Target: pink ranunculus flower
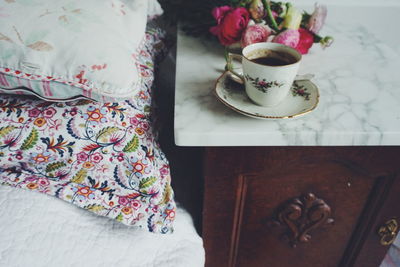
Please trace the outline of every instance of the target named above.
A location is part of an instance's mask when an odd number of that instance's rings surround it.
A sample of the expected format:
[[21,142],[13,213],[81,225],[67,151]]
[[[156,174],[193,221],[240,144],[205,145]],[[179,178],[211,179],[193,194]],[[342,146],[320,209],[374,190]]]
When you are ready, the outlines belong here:
[[43,116],[46,118],[52,118],[56,112],[56,110],[52,107],[47,108],[45,111],[44,109]]
[[242,34],[241,44],[242,48],[254,43],[265,42],[266,42],[271,33],[271,29],[267,26],[265,25],[255,24],[257,25],[252,25],[247,27],[243,35]]
[[247,9],[242,7],[236,8],[234,9],[228,6],[224,6],[220,7],[213,8],[212,14],[217,21],[217,25],[210,28],[210,32],[218,37],[219,41],[222,45],[227,46],[240,41],[243,32],[247,26],[250,18],[250,15]]
[[233,9],[232,7],[228,6],[222,6],[220,7],[215,7],[212,11],[212,15],[217,21],[218,26],[222,21],[222,20],[228,12],[232,11]]
[[293,48],[296,48],[299,43],[300,39],[300,34],[298,30],[291,29],[287,29],[276,36],[273,40],[274,43],[278,43],[283,44],[289,46]]
[[307,25],[307,29],[312,32],[316,34],[318,34],[318,33],[323,26],[325,22],[327,14],[327,7],[324,5],[320,5],[316,3],[315,5],[315,9],[310,18]]
[[31,117],[35,117],[35,118],[39,116],[41,113],[41,111],[37,108],[35,108],[28,111],[28,116]]
[[314,37],[312,33],[306,29],[301,28],[298,30],[300,34],[300,39],[298,45],[296,46],[296,50],[297,50],[302,54],[307,54],[309,50],[312,46],[314,42]]

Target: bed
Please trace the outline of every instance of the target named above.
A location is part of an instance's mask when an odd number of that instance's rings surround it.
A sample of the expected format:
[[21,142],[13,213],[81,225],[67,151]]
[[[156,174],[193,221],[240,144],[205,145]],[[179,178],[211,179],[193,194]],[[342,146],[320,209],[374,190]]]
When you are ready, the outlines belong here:
[[[181,207],[176,208],[169,169],[169,163],[157,141],[152,108],[152,97],[155,63],[165,52],[163,41],[164,33],[153,21],[149,21],[143,36],[132,54],[134,67],[129,70],[137,78],[133,81],[127,78],[123,88],[127,89],[124,93],[115,97],[114,87],[106,82],[90,82],[101,72],[101,79],[109,77],[104,72],[112,63],[81,65],[71,75],[70,79],[65,75],[38,75],[33,73],[40,69],[37,65],[24,62],[18,67],[10,68],[7,64],[11,54],[9,47],[3,45],[0,78],[1,91],[0,100],[0,212],[1,237],[0,242],[0,266],[70,266],[83,261],[92,266],[200,266],[204,265],[204,251],[201,239],[195,230],[189,214]],[[20,41],[27,52],[51,52],[56,45],[48,41],[35,41],[31,44],[23,36],[19,27],[13,27],[9,33],[1,32],[0,44],[12,45]],[[73,16],[90,14],[68,3],[59,10],[46,9],[39,17],[54,16],[63,28],[68,28]],[[104,10],[108,12],[108,3],[112,7],[111,12],[123,21],[135,21],[126,19],[133,1],[104,1]],[[151,19],[160,13],[157,1],[149,1],[147,18]],[[10,16],[11,5],[19,3],[14,1],[8,1],[0,7],[2,19]],[[75,92],[67,97],[61,93],[72,88]],[[38,4],[41,0],[24,5],[24,8]],[[99,23],[90,16],[90,22]],[[133,84],[130,91],[126,84]],[[141,5],[146,1],[136,0]]]

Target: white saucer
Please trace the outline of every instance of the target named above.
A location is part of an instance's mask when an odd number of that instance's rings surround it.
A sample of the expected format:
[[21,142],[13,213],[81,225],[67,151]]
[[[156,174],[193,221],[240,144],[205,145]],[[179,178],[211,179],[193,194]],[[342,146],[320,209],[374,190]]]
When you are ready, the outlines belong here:
[[244,89],[244,86],[231,80],[228,72],[224,72],[218,79],[215,86],[215,93],[217,97],[223,104],[240,113],[247,116],[260,119],[276,119],[291,118],[306,114],[315,109],[319,101],[319,92],[317,86],[309,80],[299,80],[295,81],[287,97],[279,105],[272,107],[263,107],[256,104],[249,99]]

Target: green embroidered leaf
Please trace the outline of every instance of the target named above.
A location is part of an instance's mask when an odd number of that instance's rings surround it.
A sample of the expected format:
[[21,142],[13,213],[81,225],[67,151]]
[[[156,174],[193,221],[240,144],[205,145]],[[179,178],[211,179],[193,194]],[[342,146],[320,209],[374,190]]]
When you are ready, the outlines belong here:
[[129,143],[128,141],[128,144],[123,148],[123,152],[132,152],[136,151],[139,145],[139,139],[137,135],[135,135]]
[[154,184],[157,179],[156,177],[147,177],[149,178],[142,179],[139,184],[139,186],[140,190],[145,188],[149,187]]
[[101,211],[105,209],[102,205],[96,204],[91,204],[83,208],[93,212],[97,212]]
[[62,167],[66,166],[67,165],[63,162],[53,162],[55,163],[51,163],[46,166],[46,171],[45,169],[46,173],[48,173],[54,171]]
[[87,170],[82,168],[82,169],[79,170],[75,175],[71,181],[71,182],[81,184],[85,179],[87,175]]
[[162,199],[159,204],[160,205],[166,204],[171,200],[172,196],[172,190],[170,184],[166,184],[166,186],[165,186],[163,194]]
[[118,127],[109,126],[104,128],[100,131],[98,133],[96,136],[96,140],[97,139],[100,137],[104,138],[111,135],[112,134],[120,130]]
[[17,128],[14,126],[4,126],[6,127],[1,127],[0,130],[0,137],[3,137],[15,129]]
[[123,218],[123,216],[121,212],[116,218],[117,221],[122,222]]
[[36,129],[34,127],[28,137],[24,140],[23,144],[22,144],[20,149],[23,150],[27,150],[31,148],[37,143],[38,139],[38,133]]

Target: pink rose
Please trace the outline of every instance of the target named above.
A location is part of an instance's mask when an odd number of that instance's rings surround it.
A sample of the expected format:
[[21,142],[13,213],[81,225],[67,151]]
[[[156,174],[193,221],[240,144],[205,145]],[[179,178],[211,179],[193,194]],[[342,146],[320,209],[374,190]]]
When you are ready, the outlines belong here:
[[293,48],[296,48],[299,42],[300,38],[300,34],[298,30],[291,29],[287,29],[276,36],[273,40],[274,43],[278,43],[283,44],[289,46]]
[[90,161],[94,163],[99,163],[103,158],[103,156],[98,152],[95,153],[91,155],[90,156]]
[[86,161],[87,161],[88,157],[88,155],[84,152],[83,151],[79,153],[78,152],[77,157],[78,161],[83,161],[81,162]]
[[35,108],[28,111],[28,116],[31,117],[38,117],[41,113],[41,111],[39,109]]
[[265,42],[266,42],[271,33],[271,29],[267,26],[256,24],[257,25],[248,26],[245,31],[243,35],[241,40],[241,44],[242,48],[254,43]]
[[242,7],[234,9],[228,6],[224,6],[220,7],[213,8],[212,14],[217,22],[217,26],[210,27],[210,32],[218,37],[219,40],[222,45],[227,46],[239,41],[240,41],[243,32],[247,25],[249,21],[249,13],[246,9]]
[[56,112],[56,111],[53,107],[49,107],[51,108],[47,108],[43,113],[43,116],[46,118],[52,118]]
[[327,10],[326,6],[322,5],[320,5],[316,3],[315,5],[315,9],[310,18],[307,26],[308,30],[316,34],[318,33],[323,26],[325,22],[327,14]]
[[302,54],[307,54],[309,50],[312,46],[314,42],[314,37],[312,33],[305,29],[301,28],[299,29],[300,39],[298,45],[297,44],[296,49]]

